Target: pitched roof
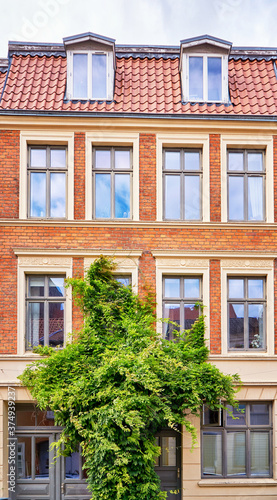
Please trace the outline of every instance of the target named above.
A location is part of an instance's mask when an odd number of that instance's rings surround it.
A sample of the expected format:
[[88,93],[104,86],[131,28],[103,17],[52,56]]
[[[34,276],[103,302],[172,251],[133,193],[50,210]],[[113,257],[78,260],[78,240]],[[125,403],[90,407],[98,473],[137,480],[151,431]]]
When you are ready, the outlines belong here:
[[[264,116],[277,114],[277,82],[274,65],[276,60],[233,58],[229,59],[229,84],[230,104],[183,103],[181,97],[181,86],[179,68],[179,58],[151,57],[117,57],[115,80],[114,100],[109,102],[81,101],[65,101],[67,66],[66,58],[62,56],[13,55],[7,79],[0,103],[0,110],[22,110],[67,112],[72,111],[131,113],[206,115],[249,115]],[[6,73],[0,73],[0,93],[5,81]]]

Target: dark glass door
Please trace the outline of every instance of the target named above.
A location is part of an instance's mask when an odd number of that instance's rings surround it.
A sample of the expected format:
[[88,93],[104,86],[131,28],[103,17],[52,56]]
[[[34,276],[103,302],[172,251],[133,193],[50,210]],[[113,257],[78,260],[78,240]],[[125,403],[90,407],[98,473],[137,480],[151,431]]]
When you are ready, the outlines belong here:
[[[181,500],[181,433],[170,429],[165,429],[156,435],[157,443],[161,448],[161,454],[158,459],[155,469],[161,480],[161,491],[168,491],[168,500]],[[169,492],[171,491],[176,493],[174,494]]]

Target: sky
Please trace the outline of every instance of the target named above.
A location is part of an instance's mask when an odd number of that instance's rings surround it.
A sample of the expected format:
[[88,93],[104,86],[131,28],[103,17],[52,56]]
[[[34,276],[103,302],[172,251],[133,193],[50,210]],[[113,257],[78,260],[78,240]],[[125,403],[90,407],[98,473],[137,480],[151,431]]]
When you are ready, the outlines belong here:
[[0,57],[7,57],[8,41],[15,40],[27,42],[53,42],[62,43],[63,37],[74,35],[90,31],[105,36],[115,39],[117,44],[166,45],[179,45],[180,40],[204,34],[208,34],[232,42],[234,46],[277,47],[276,19],[277,15],[277,0],[8,0],[0,0],[1,18]]

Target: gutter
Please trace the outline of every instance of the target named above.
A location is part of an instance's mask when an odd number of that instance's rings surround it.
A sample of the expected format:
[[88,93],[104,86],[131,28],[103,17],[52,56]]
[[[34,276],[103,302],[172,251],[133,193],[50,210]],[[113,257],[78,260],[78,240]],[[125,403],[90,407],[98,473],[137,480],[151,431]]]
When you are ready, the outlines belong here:
[[78,111],[60,111],[16,110],[8,110],[0,109],[0,116],[17,116],[54,117],[75,117],[82,118],[80,117],[95,118],[124,118],[151,119],[190,120],[233,121],[267,122],[277,122],[277,115],[244,115],[202,114],[185,114],[171,113],[167,114],[157,113],[138,113],[130,112],[132,113],[120,112],[100,112]]

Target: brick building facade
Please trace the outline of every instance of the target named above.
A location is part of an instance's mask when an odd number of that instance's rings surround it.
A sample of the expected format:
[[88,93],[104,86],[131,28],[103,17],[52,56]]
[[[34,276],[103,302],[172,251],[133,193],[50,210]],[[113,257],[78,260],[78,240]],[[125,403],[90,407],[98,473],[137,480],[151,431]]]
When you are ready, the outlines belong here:
[[[64,277],[82,275],[94,259],[101,254],[113,256],[118,264],[118,274],[131,280],[134,290],[143,295],[145,285],[156,293],[158,317],[175,317],[184,328],[190,324],[194,302],[201,299],[206,308],[207,339],[211,361],[226,373],[239,373],[244,384],[238,396],[245,413],[234,423],[225,415],[208,415],[195,422],[199,437],[197,446],[192,453],[189,435],[182,435],[181,455],[175,453],[176,436],[164,434],[160,438],[165,450],[159,473],[171,472],[167,489],[180,488],[179,495],[168,498],[207,499],[214,497],[234,499],[275,499],[277,482],[276,428],[277,283],[277,130],[276,126],[277,92],[276,67],[277,49],[239,49],[224,41],[207,36],[182,41],[180,47],[117,47],[113,40],[92,33],[64,39],[64,44],[9,44],[9,60],[1,60],[0,75],[0,252],[1,300],[0,325],[0,495],[16,499],[37,498],[52,500],[89,499],[81,467],[81,455],[77,454],[51,469],[48,445],[57,433],[52,414],[34,415],[31,396],[19,383],[17,377],[34,357],[32,346],[38,344],[61,345],[64,338],[83,324],[80,312],[63,287]],[[8,387],[15,388],[17,411],[16,432],[18,453],[15,493],[8,491]]]

